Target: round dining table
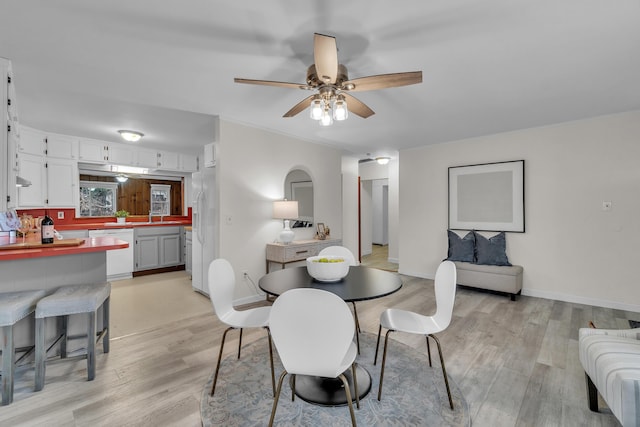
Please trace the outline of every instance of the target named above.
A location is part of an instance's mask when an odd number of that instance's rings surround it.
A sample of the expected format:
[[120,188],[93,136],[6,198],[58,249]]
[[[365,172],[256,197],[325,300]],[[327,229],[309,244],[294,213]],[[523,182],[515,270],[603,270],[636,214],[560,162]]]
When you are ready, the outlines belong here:
[[[350,266],[349,273],[341,281],[328,283],[318,281],[308,274],[306,266],[287,268],[271,272],[262,277],[258,283],[259,288],[268,294],[276,297],[289,290],[299,288],[314,288],[331,292],[342,298],[346,302],[355,302],[380,298],[397,292],[402,286],[402,279],[397,273],[361,266]],[[320,405],[331,406],[346,405],[347,401],[342,382],[338,379],[331,379],[319,377],[297,375],[295,390],[296,395],[308,402]],[[358,364],[356,371],[360,399],[368,394],[371,388],[371,377],[368,371]],[[353,391],[353,381],[350,369],[344,373],[349,382],[349,386]]]

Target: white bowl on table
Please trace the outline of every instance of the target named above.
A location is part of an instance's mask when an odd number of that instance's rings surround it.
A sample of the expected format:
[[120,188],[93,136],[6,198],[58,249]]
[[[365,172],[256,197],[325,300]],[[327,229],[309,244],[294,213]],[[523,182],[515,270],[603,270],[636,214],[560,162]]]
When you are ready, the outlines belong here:
[[[344,257],[327,255],[325,256],[314,256],[306,258],[307,270],[310,276],[319,281],[324,282],[335,282],[339,281],[347,275],[349,271],[349,263]],[[322,262],[319,260],[323,260],[328,262]]]

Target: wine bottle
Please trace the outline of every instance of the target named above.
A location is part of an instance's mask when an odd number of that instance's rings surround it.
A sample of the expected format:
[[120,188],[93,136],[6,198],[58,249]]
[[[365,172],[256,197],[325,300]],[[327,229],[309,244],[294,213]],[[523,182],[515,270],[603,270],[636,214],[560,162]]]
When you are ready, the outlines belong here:
[[46,212],[41,224],[41,244],[53,244],[54,240],[54,223],[52,219],[48,215]]

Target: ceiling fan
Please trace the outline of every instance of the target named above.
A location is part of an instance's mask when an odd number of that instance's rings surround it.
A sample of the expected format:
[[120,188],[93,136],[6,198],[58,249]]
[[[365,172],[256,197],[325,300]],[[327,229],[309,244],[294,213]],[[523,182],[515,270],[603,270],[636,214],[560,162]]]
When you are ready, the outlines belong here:
[[285,113],[283,117],[293,117],[307,108],[311,107],[310,114],[312,119],[319,120],[321,125],[327,126],[332,124],[334,119],[339,121],[347,118],[349,111],[365,119],[374,114],[373,110],[353,96],[348,92],[360,92],[422,83],[422,72],[418,71],[386,74],[358,78],[349,80],[347,68],[338,62],[336,39],[332,36],[314,33],[314,59],[315,63],[308,67],[306,84],[238,78],[233,79],[236,83],[240,83],[273,86],[309,90],[317,92],[306,98]]

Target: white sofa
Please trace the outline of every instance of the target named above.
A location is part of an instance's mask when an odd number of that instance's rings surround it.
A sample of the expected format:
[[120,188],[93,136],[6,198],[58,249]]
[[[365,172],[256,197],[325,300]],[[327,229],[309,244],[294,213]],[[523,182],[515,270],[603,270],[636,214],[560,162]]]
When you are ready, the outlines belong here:
[[580,328],[579,333],[579,358],[586,375],[588,404],[592,411],[598,411],[598,405],[597,392],[599,392],[611,411],[623,426],[640,426],[640,328],[621,330],[613,330],[586,328]]
[[461,285],[506,293],[510,294],[512,302],[516,300],[516,296],[520,294],[522,289],[522,283],[523,267],[518,265],[508,266],[484,265],[455,261],[457,272],[457,283]]

